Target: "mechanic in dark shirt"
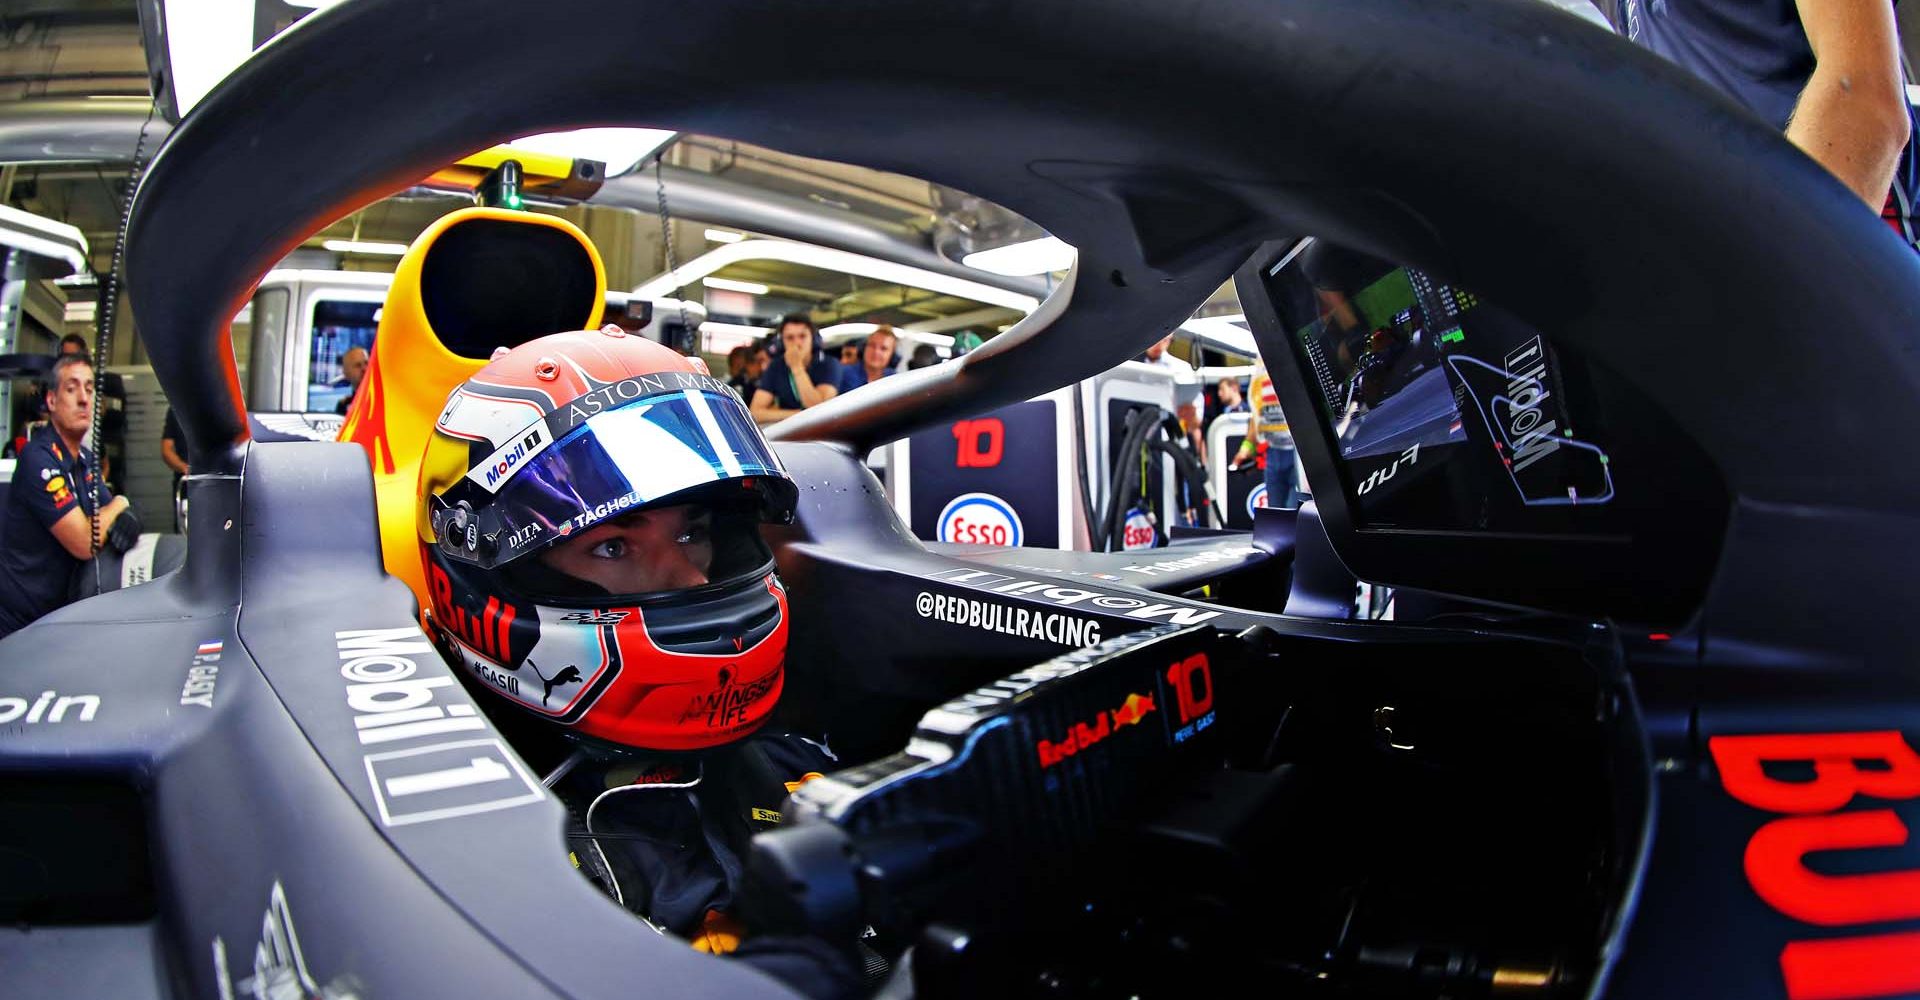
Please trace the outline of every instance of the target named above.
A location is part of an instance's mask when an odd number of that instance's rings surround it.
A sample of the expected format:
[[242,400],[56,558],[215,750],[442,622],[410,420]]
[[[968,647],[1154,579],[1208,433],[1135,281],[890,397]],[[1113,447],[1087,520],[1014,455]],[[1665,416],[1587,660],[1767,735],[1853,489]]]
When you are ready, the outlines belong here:
[[1913,112],[1906,95],[1893,2],[1886,0],[1621,0],[1619,14],[1629,39],[1681,65],[1762,117],[1849,187],[1911,245],[1915,239],[1914,197],[1920,174],[1910,139],[1914,131]]
[[183,479],[190,472],[187,460],[188,449],[183,431],[169,406],[165,414],[161,446],[162,459],[172,472],[173,499],[176,523],[175,530],[181,530],[185,520],[181,514],[182,491],[181,487]]
[[162,460],[173,472],[173,480],[176,490],[182,478],[189,473],[186,438],[170,406],[165,413],[161,446]]
[[0,533],[0,637],[13,632],[70,601],[74,572],[93,558],[94,541],[89,514],[98,509],[101,543],[124,552],[139,535],[139,523],[125,497],[113,497],[95,475],[92,453],[81,445],[91,425],[95,373],[85,354],[61,355],[54,364],[45,397],[50,424],[35,433],[18,462],[6,498],[4,531]]
[[[450,397],[423,459],[420,535],[426,559],[429,630],[447,658],[503,706],[498,718],[527,760],[552,767],[548,782],[573,817],[566,844],[576,868],[655,930],[687,938],[697,949],[747,960],[814,997],[856,996],[866,984],[862,944],[756,930],[743,899],[750,838],[781,823],[789,791],[839,765],[822,742],[770,724],[785,681],[788,601],[758,526],[790,519],[797,493],[737,395],[667,347],[610,330],[549,335],[499,355]],[[538,420],[501,423],[500,394],[547,401]],[[499,480],[500,459],[543,426],[548,444],[520,458]],[[468,392],[483,405],[460,405]]]
[[842,367],[827,355],[818,329],[810,318],[803,314],[792,314],[782,318],[777,328],[778,348],[763,374],[751,401],[751,412],[757,423],[773,423],[825,402],[838,394]]

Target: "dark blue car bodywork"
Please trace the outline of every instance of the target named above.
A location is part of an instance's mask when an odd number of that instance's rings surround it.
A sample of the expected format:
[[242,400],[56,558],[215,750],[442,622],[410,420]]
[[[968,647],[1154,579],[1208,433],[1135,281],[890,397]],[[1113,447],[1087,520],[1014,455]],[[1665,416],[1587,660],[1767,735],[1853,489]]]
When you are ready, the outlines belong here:
[[[736,996],[780,993],[779,983],[650,932],[571,870],[558,835],[564,814],[419,632],[409,592],[382,572],[366,458],[352,446],[249,442],[223,328],[260,274],[308,232],[485,144],[558,126],[660,124],[923,176],[1017,209],[1079,249],[1077,268],[1036,314],[959,362],[904,373],[789,421],[770,436],[802,490],[797,522],[775,540],[793,606],[792,699],[867,760],[897,751],[927,710],[1064,651],[1017,622],[1077,615],[1104,640],[1171,623],[1237,643],[1242,663],[1215,703],[1234,758],[1328,775],[1285,808],[1242,823],[1223,855],[1333,858],[1426,944],[1351,950],[1320,972],[1356,977],[1312,995],[1432,996],[1467,953],[1488,957],[1474,989],[1601,997],[1871,997],[1920,992],[1920,850],[1906,839],[1919,791],[1920,619],[1910,561],[1920,549],[1920,264],[1843,188],[1766,127],[1667,65],[1534,1],[1102,0],[1077,4],[564,0],[544,5],[361,0],[313,16],[239,70],[179,127],[138,190],[127,269],[144,337],[192,446],[192,548],[180,573],[67,608],[0,643],[0,902],[0,993],[24,996]],[[964,560],[911,541],[854,455],[916,430],[1018,401],[1108,368],[1157,339],[1236,273],[1242,301],[1287,405],[1317,510],[1262,525],[1235,607],[1186,596],[1229,571],[1138,587],[1089,579],[1071,559],[1038,570]],[[1619,500],[1598,532],[1384,528],[1368,520],[1280,316],[1261,296],[1270,269],[1308,234],[1446,275],[1521,314],[1598,387]],[[1463,602],[1418,624],[1330,620],[1354,577]],[[1338,892],[1259,893],[1274,943]],[[1156,854],[1086,880],[1154,882]],[[1302,967],[1245,956],[1282,993]],[[638,64],[617,39],[661,39]],[[1479,950],[1440,938],[1483,928]],[[1546,874],[1500,870],[1500,852]]]

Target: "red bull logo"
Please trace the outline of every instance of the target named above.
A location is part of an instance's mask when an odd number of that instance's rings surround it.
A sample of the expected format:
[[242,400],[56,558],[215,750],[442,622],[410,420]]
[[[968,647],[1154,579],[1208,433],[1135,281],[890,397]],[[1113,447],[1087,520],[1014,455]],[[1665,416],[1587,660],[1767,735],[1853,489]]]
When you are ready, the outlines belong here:
[[1108,738],[1124,727],[1137,724],[1156,709],[1153,698],[1150,694],[1132,693],[1120,707],[1098,714],[1091,721],[1077,722],[1059,741],[1039,740],[1036,746],[1042,768],[1048,768]]

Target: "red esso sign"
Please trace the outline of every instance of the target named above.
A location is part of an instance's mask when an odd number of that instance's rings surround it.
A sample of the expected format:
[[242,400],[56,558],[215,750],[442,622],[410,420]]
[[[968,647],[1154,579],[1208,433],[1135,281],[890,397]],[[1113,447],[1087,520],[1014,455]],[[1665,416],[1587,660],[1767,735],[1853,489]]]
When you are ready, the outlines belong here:
[[1020,546],[1024,539],[1023,527],[1017,514],[1010,504],[998,497],[988,493],[969,493],[955,498],[946,505],[937,521],[937,540],[944,542],[1010,547]]
[[1157,540],[1154,524],[1150,516],[1144,510],[1136,509],[1129,513],[1123,525],[1123,533],[1122,542],[1124,550],[1140,550],[1154,547]]
[[[1852,928],[1920,918],[1920,870],[1877,871],[1870,870],[1844,874],[1829,858],[1844,852],[1904,846],[1909,829],[1891,808],[1847,808],[1855,799],[1902,800],[1920,797],[1920,759],[1897,731],[1868,732],[1711,737],[1708,743],[1726,793],[1749,806],[1782,815],[1761,826],[1748,842],[1743,859],[1746,877],[1755,893],[1771,907],[1789,918],[1820,928]],[[1920,992],[1920,931],[1812,936],[1786,943],[1778,958],[1790,1000],[1909,996]],[[1767,766],[1813,770],[1811,781],[1775,778]],[[1806,862],[1815,853],[1825,854],[1817,870]]]

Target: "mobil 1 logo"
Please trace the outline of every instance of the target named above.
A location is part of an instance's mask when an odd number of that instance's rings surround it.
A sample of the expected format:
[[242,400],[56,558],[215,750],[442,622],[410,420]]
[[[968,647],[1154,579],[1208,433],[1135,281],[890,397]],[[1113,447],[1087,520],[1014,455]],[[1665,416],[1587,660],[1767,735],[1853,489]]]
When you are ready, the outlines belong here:
[[364,758],[382,824],[394,827],[503,809],[539,801],[545,795],[500,740],[489,738],[435,744],[430,746],[370,754]]
[[[336,631],[341,676],[347,683],[345,694],[359,744],[370,750],[362,758],[381,823],[394,827],[504,809],[540,801],[546,793],[502,741],[486,734],[486,724],[450,674],[429,641],[417,627]],[[449,737],[478,731],[468,739]]]

